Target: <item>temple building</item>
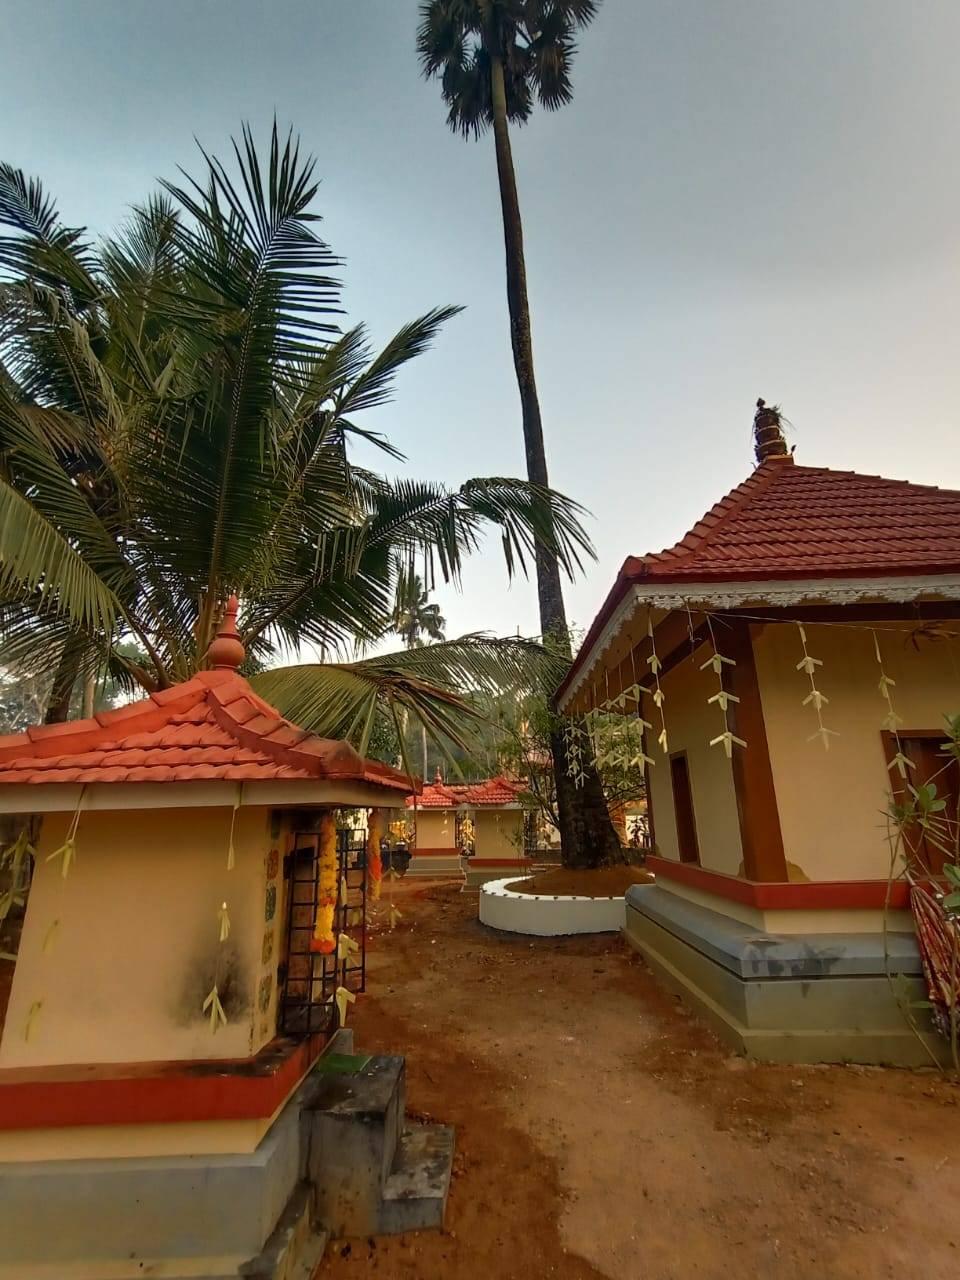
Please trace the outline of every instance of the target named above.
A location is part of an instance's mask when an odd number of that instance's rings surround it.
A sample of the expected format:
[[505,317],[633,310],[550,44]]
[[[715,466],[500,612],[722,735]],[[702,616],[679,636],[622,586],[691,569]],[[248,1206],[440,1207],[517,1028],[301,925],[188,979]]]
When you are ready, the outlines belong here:
[[367,876],[363,846],[352,848],[336,821],[344,808],[371,814],[402,804],[411,783],[398,771],[361,757],[348,743],[323,739],[288,722],[258,696],[237,669],[245,654],[235,630],[235,600],[201,670],[189,680],[93,718],[34,728],[0,739],[0,813],[41,816],[33,876],[0,1047],[0,1278],[246,1275],[300,1189],[304,1168],[295,1095],[363,987]]
[[573,733],[594,714],[631,716],[642,736],[655,883],[628,891],[627,935],[659,973],[694,1005],[732,1046],[757,1057],[782,1060],[922,1063],[941,1050],[919,1014],[904,1007],[927,996],[910,904],[918,878],[935,879],[945,854],[931,847],[928,860],[904,847],[890,812],[932,782],[948,813],[957,814],[958,766],[945,719],[960,711],[960,492],[796,463],[784,440],[779,413],[760,402],[755,420],[756,469],[668,550],[626,560],[557,697]]
[[415,840],[409,875],[465,875],[468,885],[478,884],[516,872],[525,875],[532,864],[525,851],[525,816],[528,810],[523,801],[525,789],[521,783],[502,776],[474,782],[456,783],[446,782],[438,768],[433,783],[424,786],[418,795],[407,799],[407,811],[415,813]]

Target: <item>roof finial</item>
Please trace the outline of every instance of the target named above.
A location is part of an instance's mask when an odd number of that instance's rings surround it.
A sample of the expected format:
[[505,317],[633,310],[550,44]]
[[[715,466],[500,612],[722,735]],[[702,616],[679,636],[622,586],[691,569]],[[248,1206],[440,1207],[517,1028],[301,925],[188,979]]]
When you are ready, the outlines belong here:
[[778,406],[768,406],[761,397],[758,401],[753,427],[756,462],[760,465],[772,457],[793,462],[792,454],[788,447],[783,433],[781,413]]
[[214,669],[238,669],[247,655],[236,628],[236,622],[239,604],[236,595],[231,595],[227,603],[222,621],[216,636],[207,650],[206,659]]
[[443,777],[441,769],[439,765],[436,768],[434,780],[434,784],[439,786],[443,784]]

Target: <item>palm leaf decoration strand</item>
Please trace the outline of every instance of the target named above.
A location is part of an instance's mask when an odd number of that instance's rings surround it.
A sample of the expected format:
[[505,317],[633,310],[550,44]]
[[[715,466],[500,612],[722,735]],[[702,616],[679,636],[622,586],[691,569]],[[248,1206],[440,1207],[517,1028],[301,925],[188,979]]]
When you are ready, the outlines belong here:
[[[440,307],[406,325],[377,353],[362,326],[341,329],[339,261],[319,234],[314,161],[274,125],[265,159],[245,127],[229,165],[203,151],[201,176],[163,184],[109,241],[93,245],[81,229],[67,227],[39,182],[0,165],[0,662],[29,674],[55,672],[55,686],[68,689],[83,671],[108,674],[132,690],[166,687],[200,668],[229,594],[239,594],[249,673],[266,697],[316,731],[367,743],[376,715],[414,715],[437,741],[460,741],[479,689],[541,679],[553,662],[538,645],[473,635],[421,652],[362,657],[392,632],[397,581],[420,571],[424,581],[458,581],[466,557],[480,549],[490,529],[501,536],[508,575],[523,571],[545,545],[571,575],[592,552],[577,505],[546,488],[508,477],[473,478],[458,487],[384,474],[356,465],[351,454],[359,439],[400,460],[383,434],[358,420],[389,403],[399,371],[429,348],[458,308]],[[291,664],[301,645],[314,649],[318,662]]]

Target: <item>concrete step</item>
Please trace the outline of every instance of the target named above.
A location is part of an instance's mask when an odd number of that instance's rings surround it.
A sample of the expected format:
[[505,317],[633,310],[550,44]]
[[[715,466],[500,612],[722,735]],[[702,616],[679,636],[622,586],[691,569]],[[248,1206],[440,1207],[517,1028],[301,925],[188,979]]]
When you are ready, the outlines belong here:
[[301,1117],[306,1155],[306,1176],[315,1189],[317,1220],[334,1235],[361,1235],[375,1230],[384,1183],[392,1170],[405,1120],[405,1065],[402,1056],[372,1056],[359,1071],[318,1075],[312,1084],[311,1093]]
[[393,1168],[384,1185],[378,1230],[382,1234],[393,1234],[442,1227],[450,1184],[455,1142],[453,1127],[435,1124],[409,1128],[402,1134]]
[[453,1129],[441,1125],[409,1126],[405,1114],[405,1063],[400,1056],[344,1057],[327,1072],[315,1074],[302,1115],[306,1176],[315,1196],[316,1220],[334,1237],[394,1233],[441,1227],[450,1183],[454,1143]]

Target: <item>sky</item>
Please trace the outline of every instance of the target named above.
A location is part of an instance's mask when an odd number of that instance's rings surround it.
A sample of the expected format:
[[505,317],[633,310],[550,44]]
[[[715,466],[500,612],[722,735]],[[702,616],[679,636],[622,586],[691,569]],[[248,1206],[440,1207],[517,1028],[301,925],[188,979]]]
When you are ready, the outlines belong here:
[[[942,0],[603,0],[598,19],[579,39],[573,104],[515,131],[514,150],[524,220],[535,354],[552,485],[587,507],[598,559],[566,592],[571,622],[588,626],[626,556],[669,546],[752,468],[750,425],[757,396],[784,407],[798,461],[960,488],[960,76],[960,4]],[[364,321],[379,343],[405,322],[440,303],[464,305],[433,348],[402,373],[395,402],[369,421],[406,453],[408,473],[456,484],[474,475],[523,475],[520,412],[510,353],[493,138],[466,143],[447,129],[438,87],[420,79],[415,52],[417,0],[4,0],[0,9],[0,157],[41,177],[68,222],[108,234],[162,177],[200,168],[194,138],[221,155],[245,119],[264,138],[274,115],[297,129],[318,163],[323,235],[341,257],[349,323]],[[462,591],[438,589],[450,636],[473,630],[536,633],[535,589],[521,578],[508,586],[498,540],[493,537],[465,574]]]

